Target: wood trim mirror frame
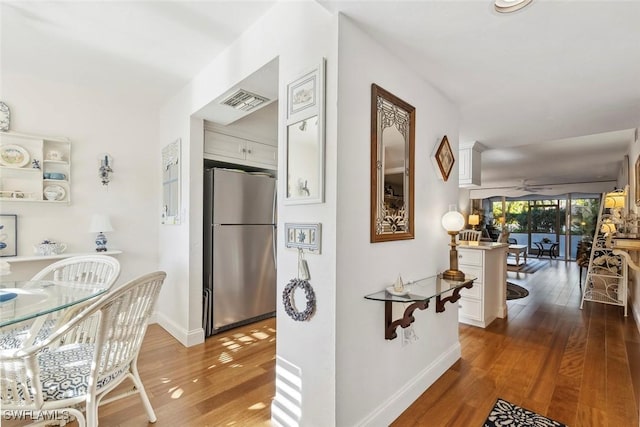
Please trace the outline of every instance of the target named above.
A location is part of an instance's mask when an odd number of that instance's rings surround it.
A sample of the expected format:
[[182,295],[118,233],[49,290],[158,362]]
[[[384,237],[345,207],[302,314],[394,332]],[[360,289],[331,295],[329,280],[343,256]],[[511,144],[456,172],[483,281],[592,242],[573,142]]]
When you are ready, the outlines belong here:
[[371,85],[371,161],[370,165],[371,179],[370,208],[370,243],[414,239],[414,196],[415,142],[415,108],[376,84]]

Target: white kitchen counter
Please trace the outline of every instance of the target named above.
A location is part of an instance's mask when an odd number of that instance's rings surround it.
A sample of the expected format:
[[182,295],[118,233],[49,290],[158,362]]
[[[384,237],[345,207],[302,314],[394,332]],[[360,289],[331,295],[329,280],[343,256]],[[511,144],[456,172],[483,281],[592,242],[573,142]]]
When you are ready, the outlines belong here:
[[503,248],[506,248],[510,245],[506,243],[491,242],[475,241],[458,241],[458,247],[461,248],[470,249],[487,250],[491,250]]
[[458,268],[466,274],[477,278],[472,289],[464,289],[461,293],[459,316],[460,322],[484,328],[497,318],[503,318],[507,316],[506,292],[506,282],[507,268],[506,261],[509,245],[505,243],[489,242],[473,242],[463,241],[457,246],[458,256]]

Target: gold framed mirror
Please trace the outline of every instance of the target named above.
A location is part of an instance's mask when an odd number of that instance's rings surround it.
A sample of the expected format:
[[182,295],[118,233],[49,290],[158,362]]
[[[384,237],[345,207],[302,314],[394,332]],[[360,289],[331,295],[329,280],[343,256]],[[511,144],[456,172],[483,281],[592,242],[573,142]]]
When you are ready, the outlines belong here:
[[379,86],[372,84],[371,119],[371,208],[370,233],[372,243],[379,242],[410,239],[414,239],[414,162],[415,140],[415,108]]

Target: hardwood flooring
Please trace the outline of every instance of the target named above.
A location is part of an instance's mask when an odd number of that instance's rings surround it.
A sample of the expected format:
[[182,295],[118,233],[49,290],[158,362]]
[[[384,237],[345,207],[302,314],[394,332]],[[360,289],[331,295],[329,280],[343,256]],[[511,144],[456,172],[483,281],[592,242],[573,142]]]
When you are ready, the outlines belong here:
[[460,325],[462,357],[394,422],[392,426],[481,426],[495,401],[499,397],[573,427],[589,426],[600,427],[634,427],[639,425],[640,389],[640,335],[632,317],[624,317],[622,307],[586,302],[583,310],[579,309],[581,295],[578,284],[578,270],[575,264],[549,260],[551,266],[534,274],[508,273],[508,280],[526,287],[530,293],[528,297],[508,302],[508,319],[498,319],[485,329]]
[[[392,426],[481,426],[495,401],[499,397],[574,427],[637,427],[640,390],[640,334],[631,316],[624,318],[621,307],[592,303],[587,303],[584,310],[579,310],[578,270],[574,263],[550,260],[551,266],[534,274],[508,273],[509,280],[528,288],[529,297],[509,302],[508,320],[497,320],[486,329],[460,325],[462,358],[437,381],[394,422]],[[275,342],[275,318],[210,337],[203,345],[185,348],[157,325],[150,325],[139,359],[140,373],[158,418],[156,426],[269,426],[271,400],[274,396]],[[113,427],[136,427],[148,425],[139,397],[135,396],[100,407],[100,426]]]
[[[150,325],[139,358],[138,365],[142,379],[158,420],[153,426],[161,427],[190,426],[195,427],[218,426],[270,426],[270,404],[275,393],[275,317],[254,324],[241,327],[209,338],[201,345],[185,348],[158,325]],[[145,412],[138,396],[133,396],[99,407],[100,425],[110,427],[135,427],[148,425]]]

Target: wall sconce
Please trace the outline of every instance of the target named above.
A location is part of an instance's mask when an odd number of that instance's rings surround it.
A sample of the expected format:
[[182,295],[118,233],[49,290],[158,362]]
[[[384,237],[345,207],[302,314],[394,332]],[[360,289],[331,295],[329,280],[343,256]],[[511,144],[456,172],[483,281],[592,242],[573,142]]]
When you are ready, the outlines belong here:
[[99,169],[99,176],[103,185],[105,186],[109,184],[113,170],[111,166],[112,162],[112,157],[108,154],[105,153],[100,156],[101,165]]
[[465,220],[462,214],[456,211],[454,205],[452,205],[447,213],[442,218],[441,222],[443,227],[451,237],[450,246],[450,268],[443,273],[443,279],[460,281],[464,280],[465,276],[463,272],[458,269],[458,260],[456,237],[461,229],[463,229],[465,224]]
[[470,214],[468,217],[468,224],[471,225],[474,230],[478,229],[477,228],[477,225],[479,225],[479,215],[475,214]]
[[89,232],[98,233],[95,240],[96,246],[96,252],[103,252],[107,251],[107,239],[103,232],[110,232],[114,230],[111,224],[109,216],[105,214],[94,214],[91,219],[90,227],[89,228]]

